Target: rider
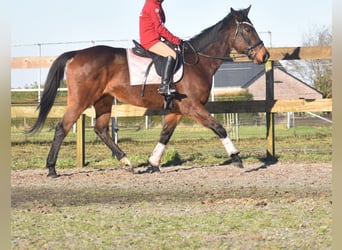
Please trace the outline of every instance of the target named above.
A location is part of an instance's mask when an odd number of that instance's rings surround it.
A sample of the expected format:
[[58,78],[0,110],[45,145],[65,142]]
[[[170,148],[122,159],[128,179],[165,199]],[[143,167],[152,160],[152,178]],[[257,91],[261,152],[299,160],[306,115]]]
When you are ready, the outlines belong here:
[[174,35],[164,26],[165,20],[165,14],[162,5],[163,0],[146,0],[140,15],[139,21],[140,31],[140,42],[143,47],[148,50],[165,58],[166,63],[165,68],[162,75],[162,80],[160,88],[157,90],[161,94],[167,96],[171,95],[176,92],[176,90],[173,85],[173,76],[176,59],[177,55],[174,49],[162,42],[162,38],[166,40],[177,46],[181,45],[181,39]]

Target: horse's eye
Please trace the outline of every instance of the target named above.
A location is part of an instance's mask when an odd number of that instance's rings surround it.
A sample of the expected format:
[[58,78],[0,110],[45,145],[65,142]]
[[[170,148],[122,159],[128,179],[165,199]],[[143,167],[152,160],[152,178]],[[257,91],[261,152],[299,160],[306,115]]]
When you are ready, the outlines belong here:
[[245,30],[248,34],[249,33],[251,32],[251,28],[250,27],[246,27]]

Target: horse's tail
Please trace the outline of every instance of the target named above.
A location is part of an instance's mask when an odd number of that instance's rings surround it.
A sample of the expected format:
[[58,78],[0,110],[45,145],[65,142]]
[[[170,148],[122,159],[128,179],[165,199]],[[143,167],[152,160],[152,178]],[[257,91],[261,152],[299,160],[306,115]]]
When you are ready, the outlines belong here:
[[43,126],[48,115],[54,103],[55,98],[57,94],[58,89],[62,80],[64,79],[64,75],[66,64],[70,59],[74,57],[77,51],[69,51],[71,52],[66,52],[59,56],[53,63],[48,73],[43,92],[40,102],[37,109],[39,109],[39,114],[37,119],[35,123],[26,133],[35,133],[40,131]]

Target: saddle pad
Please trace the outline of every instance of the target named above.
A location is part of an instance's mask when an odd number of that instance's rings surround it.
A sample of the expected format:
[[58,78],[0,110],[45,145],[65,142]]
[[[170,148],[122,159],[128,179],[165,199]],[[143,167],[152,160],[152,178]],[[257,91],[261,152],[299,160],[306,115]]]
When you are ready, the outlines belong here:
[[[145,77],[145,73],[149,64],[150,64],[152,60],[153,59],[144,57],[138,56],[134,54],[131,48],[127,48],[127,56],[130,78],[130,84],[133,85],[141,85],[144,83]],[[148,73],[146,84],[160,84],[161,82],[161,78],[157,73],[154,65],[152,65],[149,74]],[[183,64],[179,69],[174,75],[174,83],[176,83],[182,79],[183,73]]]

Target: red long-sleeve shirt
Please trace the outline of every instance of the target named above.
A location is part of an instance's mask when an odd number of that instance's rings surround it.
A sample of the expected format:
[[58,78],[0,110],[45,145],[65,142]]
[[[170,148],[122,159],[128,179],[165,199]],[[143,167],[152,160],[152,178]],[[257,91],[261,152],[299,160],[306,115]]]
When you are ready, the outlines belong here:
[[165,20],[165,15],[161,4],[164,0],[147,0],[141,12],[139,20],[140,32],[140,42],[142,46],[146,49],[148,49],[158,42],[160,41],[161,37],[176,45],[180,45],[181,39],[174,35],[164,26]]

